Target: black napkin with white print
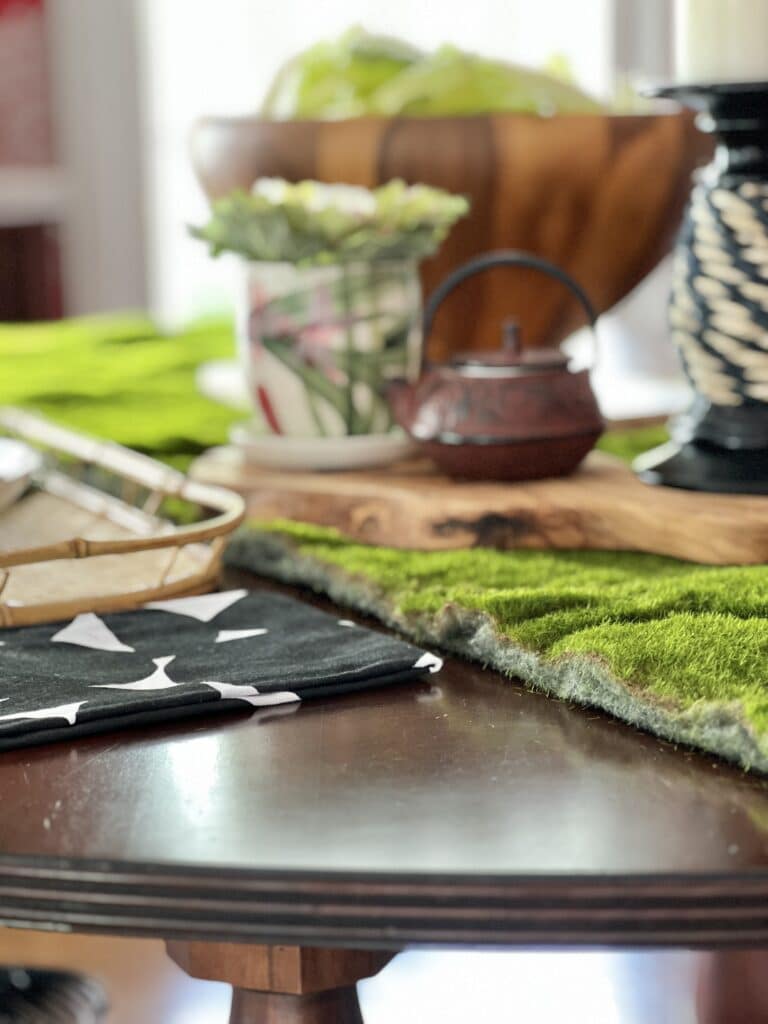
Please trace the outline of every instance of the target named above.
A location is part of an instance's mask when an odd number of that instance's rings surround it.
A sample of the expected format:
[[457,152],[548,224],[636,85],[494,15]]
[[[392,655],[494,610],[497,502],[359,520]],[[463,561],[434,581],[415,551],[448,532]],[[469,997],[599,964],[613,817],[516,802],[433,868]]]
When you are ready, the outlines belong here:
[[292,705],[306,699],[415,680],[440,669],[441,659],[394,637],[375,632],[275,592],[230,591],[154,602],[137,611],[100,615],[84,613],[67,622],[0,630],[0,750],[163,721],[170,722],[201,714]]

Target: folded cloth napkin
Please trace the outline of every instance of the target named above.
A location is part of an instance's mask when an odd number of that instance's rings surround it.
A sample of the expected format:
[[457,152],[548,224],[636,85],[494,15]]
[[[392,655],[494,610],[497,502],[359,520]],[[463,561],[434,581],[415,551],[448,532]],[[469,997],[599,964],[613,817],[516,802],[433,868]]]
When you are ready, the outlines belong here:
[[247,710],[413,680],[440,669],[441,659],[394,637],[375,632],[275,592],[230,591],[154,602],[139,610],[108,615],[80,614],[69,622],[0,630],[0,750],[4,749],[220,711]]

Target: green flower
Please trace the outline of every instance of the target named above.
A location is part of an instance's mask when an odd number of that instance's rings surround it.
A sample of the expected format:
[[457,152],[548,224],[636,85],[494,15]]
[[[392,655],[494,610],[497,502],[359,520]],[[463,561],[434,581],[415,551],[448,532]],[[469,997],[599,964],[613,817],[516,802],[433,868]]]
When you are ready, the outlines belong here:
[[467,214],[469,206],[467,199],[424,185],[406,185],[402,180],[394,180],[374,190],[348,185],[329,185],[307,180],[294,185],[281,179],[259,179],[250,194],[240,190],[215,201],[208,225],[190,228],[192,235],[208,242],[213,256],[223,252],[233,252],[251,261],[288,262],[304,266],[341,262],[368,262],[404,259],[419,260],[434,253],[456,221]]

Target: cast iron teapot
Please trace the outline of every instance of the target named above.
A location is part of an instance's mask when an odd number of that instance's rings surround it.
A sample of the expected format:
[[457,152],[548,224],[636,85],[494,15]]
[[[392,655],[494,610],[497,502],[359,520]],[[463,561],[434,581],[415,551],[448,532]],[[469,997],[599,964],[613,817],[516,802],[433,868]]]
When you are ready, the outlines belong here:
[[[522,349],[517,324],[510,320],[503,325],[503,343],[500,350],[456,355],[449,363],[431,365],[423,358],[420,377],[414,384],[403,380],[393,381],[387,393],[395,419],[441,468],[453,476],[478,479],[525,480],[571,473],[593,447],[602,432],[603,422],[589,380],[589,370],[570,371],[566,355],[557,348]],[[438,286],[426,304],[423,320],[424,353],[437,310],[448,295],[468,277],[498,266],[533,269],[546,273],[566,286],[581,303],[594,333],[596,318],[594,307],[582,288],[561,268],[537,256],[516,250],[485,253],[459,267]]]

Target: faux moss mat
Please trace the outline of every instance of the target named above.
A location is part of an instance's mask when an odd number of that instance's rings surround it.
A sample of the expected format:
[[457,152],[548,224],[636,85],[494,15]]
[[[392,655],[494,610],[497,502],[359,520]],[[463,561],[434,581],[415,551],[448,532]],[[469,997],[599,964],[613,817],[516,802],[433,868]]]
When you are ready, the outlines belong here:
[[[556,696],[605,709],[618,717],[667,738],[715,752],[746,767],[768,772],[768,567],[712,568],[646,555],[597,552],[500,552],[485,550],[423,554],[365,547],[347,542],[333,532],[285,522],[268,529],[244,529],[229,550],[228,559],[272,577],[313,586],[341,603],[368,611],[408,635],[485,663]],[[196,368],[207,359],[232,357],[232,326],[225,320],[202,321],[179,333],[163,333],[146,316],[129,315],[24,326],[0,325],[0,404],[22,404],[84,431],[109,437],[182,466],[205,447],[225,441],[229,425],[244,415],[201,397],[194,386]],[[609,435],[601,446],[625,457],[658,442],[661,434],[655,430]]]
[[768,772],[768,567],[703,567],[666,558],[630,553],[467,550],[423,553],[371,547],[349,542],[332,530],[285,522],[241,529],[225,556],[230,563],[287,582],[307,585],[345,605],[370,613],[420,643],[437,646],[497,669],[553,696],[601,709],[664,738],[716,753],[749,769]]

